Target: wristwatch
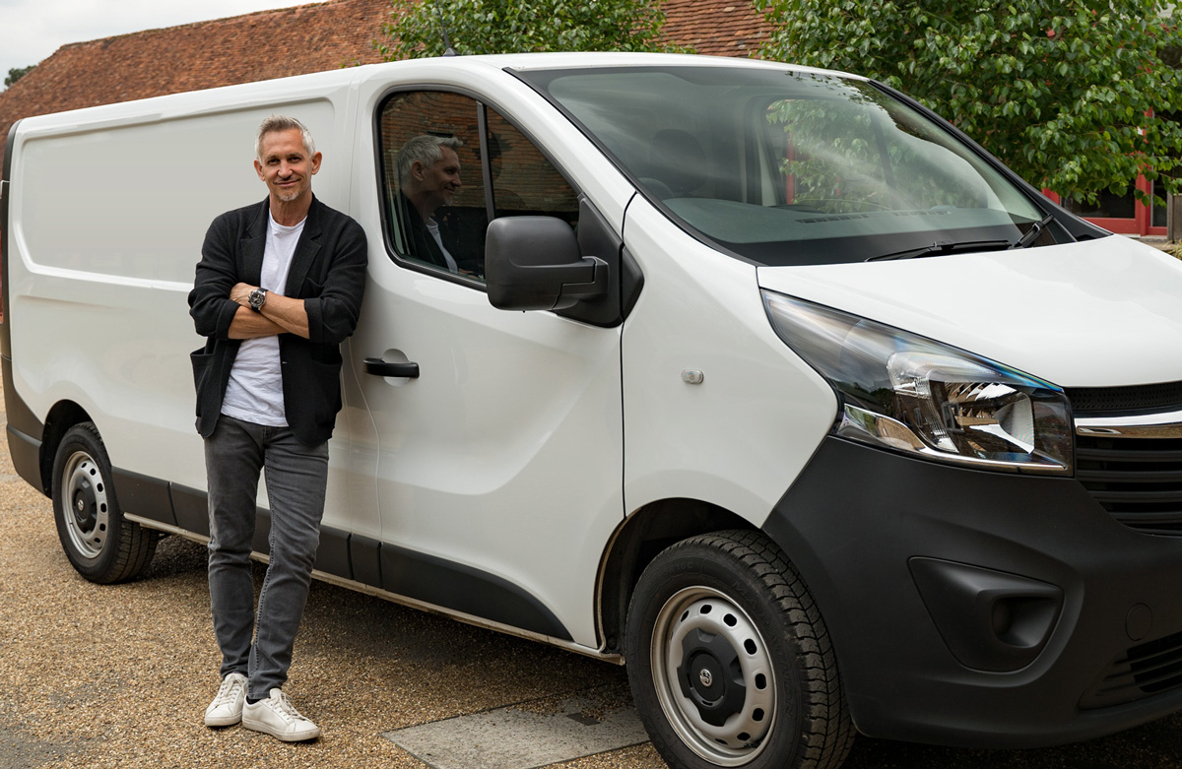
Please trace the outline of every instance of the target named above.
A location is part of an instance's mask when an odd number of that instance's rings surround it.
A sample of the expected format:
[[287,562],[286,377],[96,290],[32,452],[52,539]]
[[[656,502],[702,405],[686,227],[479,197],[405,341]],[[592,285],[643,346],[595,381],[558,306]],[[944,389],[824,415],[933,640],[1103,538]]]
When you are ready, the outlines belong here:
[[256,312],[260,312],[266,300],[267,293],[266,289],[260,288],[256,288],[249,293],[248,300],[250,308]]

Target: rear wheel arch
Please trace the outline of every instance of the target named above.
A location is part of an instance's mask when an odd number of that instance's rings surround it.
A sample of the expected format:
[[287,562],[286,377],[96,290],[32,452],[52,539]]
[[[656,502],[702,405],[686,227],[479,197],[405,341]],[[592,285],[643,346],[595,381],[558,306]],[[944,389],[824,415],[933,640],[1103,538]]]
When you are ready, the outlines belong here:
[[88,413],[76,402],[64,400],[55,404],[50,410],[46,418],[43,430],[39,461],[40,467],[40,489],[47,496],[52,496],[53,467],[58,448],[66,433],[75,425],[92,421]]

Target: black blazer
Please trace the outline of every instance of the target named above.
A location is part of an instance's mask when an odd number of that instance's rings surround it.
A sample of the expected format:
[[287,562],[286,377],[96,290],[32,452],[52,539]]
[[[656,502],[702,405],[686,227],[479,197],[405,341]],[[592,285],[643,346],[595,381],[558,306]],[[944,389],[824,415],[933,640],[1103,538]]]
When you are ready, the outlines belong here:
[[[365,232],[357,222],[314,198],[295,252],[285,288],[285,296],[303,299],[309,322],[309,340],[287,332],[279,335],[284,402],[288,423],[298,440],[311,446],[330,439],[341,404],[340,386],[341,342],[353,333],[358,319],[366,279],[367,247]],[[197,397],[197,431],[205,438],[213,434],[221,410],[223,398],[240,341],[227,338],[230,325],[239,305],[228,298],[231,289],[237,282],[259,285],[266,240],[269,199],[257,204],[225,213],[215,219],[207,232],[188,301],[197,333],[208,338],[204,347],[191,353]]]
[[[439,267],[445,271],[449,270],[446,258],[416,208],[400,191],[399,200],[402,207],[406,229],[406,235],[411,257]],[[440,234],[449,253],[456,259],[457,251],[448,233],[441,226]]]

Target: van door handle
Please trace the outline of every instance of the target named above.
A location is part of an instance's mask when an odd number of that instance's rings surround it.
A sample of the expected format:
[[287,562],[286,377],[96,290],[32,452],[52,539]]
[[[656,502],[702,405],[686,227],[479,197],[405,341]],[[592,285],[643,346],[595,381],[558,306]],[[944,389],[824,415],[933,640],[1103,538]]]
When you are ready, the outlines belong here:
[[377,376],[407,378],[419,378],[419,365],[415,362],[386,362],[379,358],[369,357],[364,360],[366,373]]

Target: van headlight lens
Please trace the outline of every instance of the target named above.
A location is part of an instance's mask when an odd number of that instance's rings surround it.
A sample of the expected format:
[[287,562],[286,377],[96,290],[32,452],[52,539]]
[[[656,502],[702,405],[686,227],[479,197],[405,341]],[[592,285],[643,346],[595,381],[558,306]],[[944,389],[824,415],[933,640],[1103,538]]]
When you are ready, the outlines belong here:
[[992,468],[1066,474],[1072,471],[1073,447],[1070,404],[1061,388],[993,361],[926,338],[836,310],[766,290],[762,292],[768,316],[781,339],[832,384],[839,396],[840,408],[833,432],[843,437],[932,459]]

